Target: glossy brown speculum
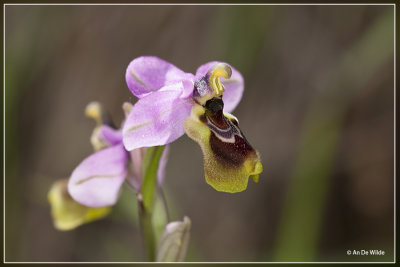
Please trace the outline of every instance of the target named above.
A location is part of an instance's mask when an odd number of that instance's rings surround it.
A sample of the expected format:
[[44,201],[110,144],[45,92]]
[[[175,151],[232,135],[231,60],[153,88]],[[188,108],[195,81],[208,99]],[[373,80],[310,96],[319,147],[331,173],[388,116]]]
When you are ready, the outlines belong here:
[[224,116],[223,111],[223,103],[221,98],[213,98],[207,101],[204,107],[206,111],[199,119],[211,129],[209,144],[213,153],[218,161],[222,164],[232,167],[240,167],[249,155],[256,154],[255,150],[249,143],[238,126],[238,123],[235,119]]

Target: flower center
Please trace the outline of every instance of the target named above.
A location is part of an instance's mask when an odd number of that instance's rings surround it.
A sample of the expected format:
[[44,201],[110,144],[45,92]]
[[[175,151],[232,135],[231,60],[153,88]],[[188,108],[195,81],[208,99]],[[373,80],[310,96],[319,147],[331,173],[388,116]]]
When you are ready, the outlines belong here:
[[224,88],[222,84],[221,85],[220,77],[222,77],[226,79],[230,78],[232,74],[232,71],[230,67],[226,64],[222,63],[218,63],[211,68],[208,73],[209,77],[209,85],[215,94],[214,97],[217,96],[222,96],[223,91],[224,93]]
[[229,65],[222,63],[218,63],[213,66],[207,73],[207,74],[195,82],[194,86],[195,88],[193,95],[193,97],[198,104],[204,106],[207,101],[212,99],[216,97],[221,97],[225,89],[223,85],[220,80],[221,77],[228,79],[232,76],[232,71]]

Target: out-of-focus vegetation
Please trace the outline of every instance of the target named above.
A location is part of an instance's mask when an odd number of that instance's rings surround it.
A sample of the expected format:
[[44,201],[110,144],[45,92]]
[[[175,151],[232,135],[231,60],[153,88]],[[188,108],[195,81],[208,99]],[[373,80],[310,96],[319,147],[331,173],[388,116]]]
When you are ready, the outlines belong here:
[[[136,203],[131,190],[124,188],[120,200],[108,218],[82,226],[74,231],[60,232],[53,228],[46,194],[55,180],[67,177],[79,162],[92,152],[89,139],[94,124],[84,116],[85,105],[94,100],[102,102],[119,125],[122,119],[121,105],[125,101],[136,101],[125,85],[124,74],[129,61],[141,55],[155,55],[165,59],[188,72],[194,72],[199,65],[212,60],[226,61],[243,73],[245,80],[245,91],[242,101],[234,113],[239,119],[242,130],[252,145],[261,153],[264,170],[257,185],[250,181],[247,191],[234,195],[217,192],[204,182],[201,149],[186,136],[172,144],[164,189],[172,220],[181,220],[185,214],[190,216],[192,233],[188,261],[393,261],[394,134],[394,6],[326,6],[93,6],[9,6],[5,8],[5,171],[5,241],[6,261],[146,261],[144,249],[138,226]],[[383,249],[386,256],[346,256],[347,249]]]

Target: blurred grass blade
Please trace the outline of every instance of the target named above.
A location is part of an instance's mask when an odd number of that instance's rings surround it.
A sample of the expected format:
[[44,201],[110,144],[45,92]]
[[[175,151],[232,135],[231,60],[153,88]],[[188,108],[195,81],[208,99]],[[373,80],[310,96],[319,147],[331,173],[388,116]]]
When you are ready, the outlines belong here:
[[289,190],[287,193],[288,197],[282,219],[281,228],[278,238],[278,245],[276,255],[276,261],[312,261],[315,259],[316,247],[319,234],[323,208],[324,207],[329,178],[332,168],[338,139],[342,124],[341,118],[340,114],[314,113],[310,118],[305,127],[305,131],[299,148],[300,152]]
[[[328,189],[329,179],[332,172],[338,140],[342,131],[344,118],[354,92],[353,88],[363,88],[380,68],[393,58],[393,12],[390,11],[377,18],[361,38],[352,45],[338,60],[336,65],[322,76],[316,86],[319,90],[312,102],[307,113],[303,132],[301,138],[297,161],[288,191],[277,239],[277,247],[275,254],[275,261],[317,261],[318,243],[322,217]],[[355,66],[365,66],[359,69]],[[378,53],[376,47],[380,48]]]

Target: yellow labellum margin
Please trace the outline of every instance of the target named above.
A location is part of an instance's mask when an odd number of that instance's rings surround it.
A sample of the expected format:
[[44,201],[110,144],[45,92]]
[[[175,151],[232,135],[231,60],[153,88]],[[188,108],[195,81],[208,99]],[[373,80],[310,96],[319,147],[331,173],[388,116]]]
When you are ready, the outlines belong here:
[[71,198],[69,194],[67,189],[68,179],[64,179],[55,182],[51,188],[48,194],[48,199],[51,206],[51,212],[55,228],[62,231],[72,230],[81,225],[90,222],[100,219],[108,215],[110,211],[110,207],[96,208],[90,208],[80,204]]
[[249,176],[256,182],[258,182],[258,176],[262,171],[262,167],[259,154],[248,142],[239,128],[237,119],[232,115],[223,112],[223,103],[221,97],[214,97],[206,102],[205,105],[195,104],[192,110],[191,115],[185,122],[185,130],[189,137],[198,142],[202,150],[204,157],[204,167],[206,182],[218,191],[233,193],[240,192],[247,188]]

